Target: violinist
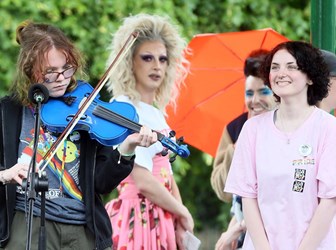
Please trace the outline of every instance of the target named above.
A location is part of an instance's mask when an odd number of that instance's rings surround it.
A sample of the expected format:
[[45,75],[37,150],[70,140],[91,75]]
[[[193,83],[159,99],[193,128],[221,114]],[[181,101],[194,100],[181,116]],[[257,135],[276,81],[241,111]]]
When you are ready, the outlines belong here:
[[[123,23],[114,35],[111,47],[111,52],[108,64],[114,57],[129,33],[138,32],[139,36],[126,55],[124,60],[119,63],[116,69],[117,74],[112,75],[107,85],[116,100],[132,103],[136,108],[139,118],[139,123],[147,126],[168,136],[170,129],[165,119],[165,109],[168,102],[173,104],[179,87],[188,72],[184,51],[186,43],[179,34],[177,29],[168,18],[160,16],[144,14],[138,14],[124,19]],[[162,145],[158,142],[147,148],[136,148],[136,154],[134,167],[130,175],[122,181],[118,187],[118,197],[107,203],[106,208],[112,224],[114,249],[149,249],[153,250],[166,249],[184,249],[182,241],[186,231],[193,232],[194,223],[188,208],[183,204],[178,187],[174,179],[171,165],[169,161],[169,155],[163,156],[161,153],[163,149]]]
[[[28,99],[28,91],[33,83],[40,83],[48,89],[50,97],[57,98],[77,88],[75,74],[83,75],[83,61],[80,53],[60,29],[47,24],[40,24],[27,21],[17,27],[16,39],[20,46],[20,52],[18,57],[16,77],[11,90],[11,94],[1,99],[0,104],[1,111],[0,168],[0,245],[1,249],[25,249],[27,242],[27,229],[25,225],[27,221],[27,198],[21,181],[26,178],[32,151],[36,106]],[[74,130],[64,141],[64,147],[57,151],[45,169],[47,176],[49,189],[46,193],[45,216],[45,223],[47,243],[47,249],[111,249],[112,243],[111,239],[112,229],[104,206],[100,198],[100,194],[109,193],[125,178],[129,175],[133,167],[134,158],[133,154],[136,146],[148,146],[157,141],[157,135],[148,128],[142,127],[139,133],[130,134],[115,150],[112,146],[104,146],[92,139],[86,131]],[[37,155],[42,157],[60,134],[50,132],[42,123],[38,140]],[[41,200],[38,195],[34,203],[31,244],[31,249],[38,249],[38,233],[40,225],[41,205]]]

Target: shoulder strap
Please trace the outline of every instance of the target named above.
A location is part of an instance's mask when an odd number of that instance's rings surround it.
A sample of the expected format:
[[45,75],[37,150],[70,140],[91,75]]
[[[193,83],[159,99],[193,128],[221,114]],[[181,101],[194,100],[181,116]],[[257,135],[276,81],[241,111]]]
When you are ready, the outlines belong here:
[[233,143],[235,143],[236,142],[238,138],[242,128],[248,117],[248,113],[246,112],[236,118],[227,125],[227,129]]

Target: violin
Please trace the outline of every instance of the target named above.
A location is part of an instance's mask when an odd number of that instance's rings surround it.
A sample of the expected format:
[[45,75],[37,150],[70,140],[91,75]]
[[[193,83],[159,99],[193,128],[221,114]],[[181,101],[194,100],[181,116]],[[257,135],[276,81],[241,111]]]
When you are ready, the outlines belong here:
[[[87,131],[92,139],[94,139],[106,146],[113,146],[119,144],[131,133],[140,131],[142,125],[138,124],[139,119],[136,111],[132,104],[124,102],[114,101],[110,103],[104,102],[99,99],[100,95],[97,95],[85,112],[79,119],[74,129]],[[67,93],[62,97],[56,98],[49,98],[48,102],[41,107],[41,120],[50,132],[58,133],[62,133],[65,128],[72,119],[82,104],[89,95],[93,91],[93,87],[89,84],[82,81],[78,81],[78,86],[74,91]],[[179,145],[181,138],[176,142],[160,133],[154,130],[158,134],[158,139],[164,147],[170,150],[182,158],[188,157],[190,153],[186,145]],[[175,133],[170,133],[171,137]],[[165,150],[164,154],[169,153]]]
[[[93,139],[97,140],[104,145],[112,146],[120,143],[131,133],[140,131],[141,125],[137,123],[138,119],[135,109],[131,110],[132,105],[115,102],[110,105],[119,107],[108,107],[108,104],[100,101],[98,93],[103,87],[107,81],[111,72],[115,67],[124,57],[134,43],[140,33],[132,32],[129,37],[104,74],[94,89],[88,84],[80,81],[77,89],[70,93],[65,94],[62,98],[51,99],[41,108],[41,119],[50,131],[58,132],[62,131],[60,135],[57,139],[51,146],[44,156],[38,167],[40,176],[50,161],[60,147],[67,136],[75,129],[83,129],[89,132]],[[183,140],[183,138],[178,139],[177,143],[161,134],[155,131],[158,135],[158,139],[166,149],[162,151],[162,155],[168,154],[168,148],[175,154],[170,158],[170,162],[175,161],[176,154],[184,158],[188,157],[190,153],[186,145],[179,145]],[[63,113],[63,117],[54,119],[54,114]],[[106,126],[108,121],[109,126],[103,127],[105,129],[98,129],[102,124]],[[112,134],[115,129],[121,133]],[[54,112],[57,110],[67,111],[69,112]]]

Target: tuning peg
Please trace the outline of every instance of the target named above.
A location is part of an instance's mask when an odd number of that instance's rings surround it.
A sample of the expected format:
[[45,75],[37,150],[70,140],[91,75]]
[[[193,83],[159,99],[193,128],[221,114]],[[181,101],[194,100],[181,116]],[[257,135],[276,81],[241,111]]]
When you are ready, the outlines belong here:
[[166,148],[162,150],[161,153],[162,156],[166,156],[168,153],[168,149]]
[[169,136],[170,138],[175,137],[176,133],[174,130],[172,130],[169,132]]
[[179,144],[183,142],[184,141],[184,137],[182,135],[181,137],[177,139],[177,143]]
[[169,162],[172,163],[176,160],[176,158],[177,154],[174,154],[174,155],[170,157]]

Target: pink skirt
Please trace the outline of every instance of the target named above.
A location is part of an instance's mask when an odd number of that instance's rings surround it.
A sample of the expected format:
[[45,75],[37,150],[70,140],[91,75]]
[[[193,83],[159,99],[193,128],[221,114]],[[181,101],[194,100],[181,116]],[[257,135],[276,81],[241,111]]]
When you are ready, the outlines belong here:
[[[112,200],[105,205],[112,225],[113,233],[112,237],[113,243],[113,250],[177,250],[175,235],[174,220],[172,214],[159,207],[151,202],[142,195],[136,187],[132,178],[129,175],[118,187],[119,194],[117,199]],[[154,161],[153,174],[171,193],[171,184],[172,176],[170,172],[170,166],[168,161],[166,164],[166,158],[159,157]]]

